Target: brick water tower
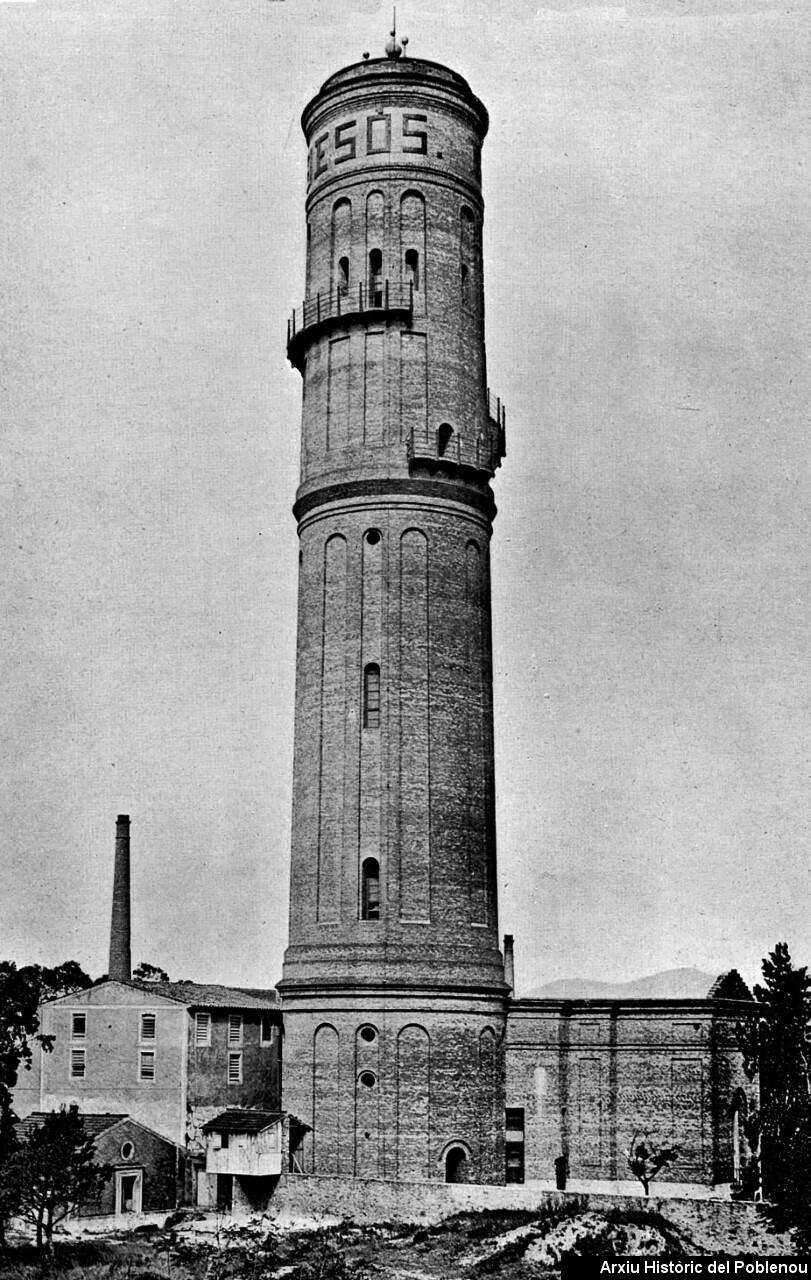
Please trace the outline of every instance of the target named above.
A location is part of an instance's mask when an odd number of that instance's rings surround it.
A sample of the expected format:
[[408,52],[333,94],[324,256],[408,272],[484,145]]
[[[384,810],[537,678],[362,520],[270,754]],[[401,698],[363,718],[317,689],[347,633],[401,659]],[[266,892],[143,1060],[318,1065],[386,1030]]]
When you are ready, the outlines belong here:
[[504,453],[504,413],[486,389],[482,264],[481,146],[488,127],[488,114],[461,75],[433,62],[407,58],[393,33],[384,57],[355,63],[330,77],[302,113],[308,148],[306,300],[289,321],[288,356],[303,378],[301,481],[295,506],[300,552],[290,930],[281,985],[285,1014],[284,1108],[306,1126],[294,1167],[323,1175],[503,1182],[503,1034],[507,992],[497,922],[489,544],[495,510],[490,483]]

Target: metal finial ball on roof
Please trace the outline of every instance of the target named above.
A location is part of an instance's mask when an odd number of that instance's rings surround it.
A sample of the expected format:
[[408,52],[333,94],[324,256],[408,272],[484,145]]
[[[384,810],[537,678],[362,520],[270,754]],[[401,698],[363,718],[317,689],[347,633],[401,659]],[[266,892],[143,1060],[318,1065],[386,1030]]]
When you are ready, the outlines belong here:
[[396,6],[393,10],[393,19],[390,37],[385,46],[385,51],[388,58],[394,60],[399,59],[403,53],[403,48],[396,38]]

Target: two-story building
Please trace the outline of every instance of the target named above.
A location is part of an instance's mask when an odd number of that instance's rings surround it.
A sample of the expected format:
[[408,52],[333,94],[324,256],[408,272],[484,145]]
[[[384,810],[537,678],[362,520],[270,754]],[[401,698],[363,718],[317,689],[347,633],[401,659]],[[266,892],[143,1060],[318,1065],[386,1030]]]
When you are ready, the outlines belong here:
[[279,1112],[281,1102],[281,1009],[275,990],[247,990],[187,982],[105,981],[46,1003],[40,1009],[40,1033],[53,1039],[51,1051],[37,1050],[30,1073],[23,1073],[15,1093],[15,1107],[20,1116],[76,1105],[83,1115],[123,1113],[168,1139],[186,1153],[186,1197],[209,1199],[208,1186],[198,1185],[204,1173],[205,1141],[202,1126],[228,1106]]

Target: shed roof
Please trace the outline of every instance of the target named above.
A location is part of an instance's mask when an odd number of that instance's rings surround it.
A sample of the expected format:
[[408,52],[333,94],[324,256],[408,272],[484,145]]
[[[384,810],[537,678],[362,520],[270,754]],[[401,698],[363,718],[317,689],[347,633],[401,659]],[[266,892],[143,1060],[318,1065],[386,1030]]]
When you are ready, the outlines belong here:
[[281,1120],[284,1113],[278,1112],[263,1111],[234,1107],[226,1110],[207,1122],[202,1126],[203,1132],[236,1133],[259,1133]]

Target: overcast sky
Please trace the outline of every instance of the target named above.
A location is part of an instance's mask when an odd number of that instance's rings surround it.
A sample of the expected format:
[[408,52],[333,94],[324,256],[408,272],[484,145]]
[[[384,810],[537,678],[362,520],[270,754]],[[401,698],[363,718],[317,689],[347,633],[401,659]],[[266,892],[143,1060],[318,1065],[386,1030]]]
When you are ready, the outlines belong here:
[[[484,162],[488,380],[508,406],[508,456],[498,478],[493,574],[501,929],[515,934],[519,988],[571,974],[621,980],[681,964],[756,975],[760,956],[784,938],[798,961],[811,962],[809,814],[808,241],[808,5],[737,0],[643,0],[623,5],[419,0],[398,6],[411,54],[446,63],[465,75],[492,115]],[[390,8],[310,0],[0,0],[5,268],[2,609],[6,681],[0,712],[4,760],[0,957],[55,963],[73,956],[96,976],[106,968],[115,814],[132,815],[134,953],[181,977],[262,985],[278,980],[286,940],[297,550],[291,507],[297,481],[301,378],[284,361],[285,319],[303,293],[305,150],[298,119],[303,105],[333,70],[383,49]]]

